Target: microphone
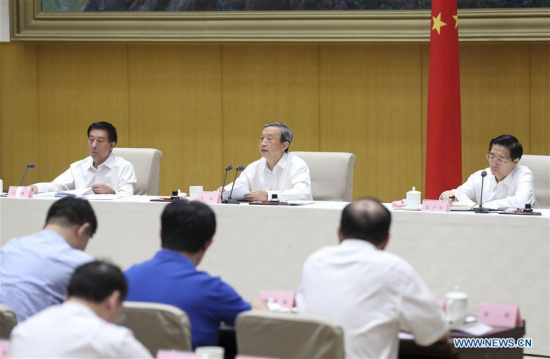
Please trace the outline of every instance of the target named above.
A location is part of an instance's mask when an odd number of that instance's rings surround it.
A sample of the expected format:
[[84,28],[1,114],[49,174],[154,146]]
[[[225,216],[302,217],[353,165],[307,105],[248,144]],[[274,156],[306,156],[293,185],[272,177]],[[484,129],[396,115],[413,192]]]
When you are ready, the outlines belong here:
[[26,176],[29,169],[32,169],[36,167],[37,166],[33,163],[30,163],[26,165],[26,169],[22,178],[20,182],[19,186],[22,186],[24,180]]
[[241,164],[242,165],[237,166],[236,168],[236,172],[232,187],[230,192],[228,200],[224,203],[231,204],[239,204],[239,201],[235,200],[232,199],[232,195],[235,183],[236,180],[239,172],[244,170],[245,168],[245,166]]
[[482,171],[481,173],[482,181],[481,187],[480,204],[478,208],[475,208],[475,213],[485,213],[485,214],[489,213],[489,209],[487,208],[483,208],[482,204],[483,200],[483,191],[484,179],[487,175],[487,173],[486,171]]
[[233,165],[232,164],[228,164],[225,169],[225,173],[224,178],[222,183],[221,198],[220,198],[222,203],[224,203],[227,201],[223,199],[223,194],[225,185],[228,172],[229,171],[233,169]]

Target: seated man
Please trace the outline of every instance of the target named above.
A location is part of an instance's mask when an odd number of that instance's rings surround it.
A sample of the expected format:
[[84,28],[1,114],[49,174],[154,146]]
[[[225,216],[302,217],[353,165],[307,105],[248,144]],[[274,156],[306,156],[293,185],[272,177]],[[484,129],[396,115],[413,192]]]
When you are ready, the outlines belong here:
[[69,169],[49,183],[38,183],[30,186],[34,193],[62,191],[91,188],[95,194],[116,194],[133,195],[137,179],[132,164],[120,157],[116,157],[112,152],[117,142],[117,132],[115,127],[107,122],[95,122],[88,127],[88,147],[90,156],[82,160],[75,162],[70,165]]
[[473,173],[465,183],[456,189],[443,192],[440,197],[441,200],[470,201],[480,204],[481,198],[481,187],[482,179],[481,172],[486,171],[488,176],[484,179],[483,198],[483,206],[489,208],[509,207],[524,208],[525,204],[535,204],[535,199],[533,185],[533,174],[526,166],[518,165],[523,153],[522,145],[515,136],[505,134],[490,140],[489,153],[485,154],[490,167]]
[[[232,326],[238,313],[252,309],[250,304],[242,300],[235,290],[225,283],[218,277],[213,277],[206,273],[196,269],[212,242],[216,227],[216,219],[212,210],[205,204],[198,202],[175,201],[166,206],[161,217],[161,239],[162,249],[150,260],[133,266],[125,272],[129,285],[128,301],[156,302],[173,305],[185,311],[189,317],[191,325],[193,347],[217,345],[220,325],[223,322]],[[266,308],[261,302],[254,302],[255,307]]]
[[133,334],[129,329],[116,325],[122,312],[122,303],[127,292],[127,285],[125,277],[118,267],[101,261],[95,261],[81,266],[76,269],[69,282],[67,299],[64,304],[51,307],[37,314],[25,322],[15,327],[11,335],[11,358],[151,358],[152,356],[144,346],[134,338]]
[[95,214],[91,206],[86,200],[74,198],[63,198],[53,204],[48,211],[44,228],[40,232],[22,237],[11,239],[0,250],[1,265],[0,270],[0,301],[9,307],[15,312],[18,322],[22,322],[30,316],[50,306],[62,303],[65,298],[67,285],[75,268],[85,263],[92,261],[92,257],[84,252],[89,240],[97,230],[97,222]]
[[[236,181],[235,188],[245,186],[252,192],[245,196],[245,200],[254,201],[270,200],[273,194],[277,194],[279,200],[312,200],[310,175],[308,165],[300,158],[287,152],[293,138],[293,132],[288,126],[280,122],[272,122],[264,125],[260,139],[259,148],[262,158],[248,165]],[[232,183],[225,187],[226,191],[231,189]]]
[[364,199],[349,204],[343,211],[339,231],[339,245],[322,248],[309,256],[304,265],[301,284],[297,297],[298,312],[302,314],[322,316],[341,326],[344,331],[346,358],[398,358],[398,333],[401,328],[412,332],[418,345],[429,345],[448,336],[448,326],[443,317],[443,312],[423,281],[410,265],[402,259],[384,250],[388,243],[391,214],[379,201],[372,199]]

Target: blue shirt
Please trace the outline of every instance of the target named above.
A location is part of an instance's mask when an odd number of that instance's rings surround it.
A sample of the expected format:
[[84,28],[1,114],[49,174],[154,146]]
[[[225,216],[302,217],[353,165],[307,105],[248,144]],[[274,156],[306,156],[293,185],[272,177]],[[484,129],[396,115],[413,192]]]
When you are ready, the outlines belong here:
[[62,303],[65,299],[67,288],[70,278],[77,267],[93,260],[91,256],[80,250],[72,248],[65,239],[55,232],[48,230],[42,230],[40,232],[8,241],[0,250],[0,303],[9,307],[15,312],[18,322],[22,322],[29,317],[47,307]]
[[220,322],[233,326],[237,314],[251,309],[250,305],[239,296],[234,289],[225,283],[218,277],[213,277],[205,272],[197,270],[192,262],[185,256],[175,251],[162,249],[150,260],[133,266],[124,272],[128,280],[129,290],[126,300],[131,301],[153,302],[173,305],[185,311],[189,318],[191,326],[193,347],[217,345],[218,341]]

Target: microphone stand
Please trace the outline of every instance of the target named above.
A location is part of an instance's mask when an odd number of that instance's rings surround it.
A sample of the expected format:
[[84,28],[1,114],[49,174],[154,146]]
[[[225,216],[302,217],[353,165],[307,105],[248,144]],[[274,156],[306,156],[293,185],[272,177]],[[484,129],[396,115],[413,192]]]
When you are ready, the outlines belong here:
[[226,166],[225,171],[225,175],[222,184],[222,188],[220,197],[221,201],[221,203],[228,203],[226,202],[228,201],[223,199],[223,194],[225,185],[228,172],[229,171],[233,169],[233,168],[232,164],[230,164]]
[[235,177],[232,186],[227,202],[224,203],[229,204],[239,204],[239,201],[232,199],[232,195],[235,184],[239,171],[245,170],[243,165],[239,165],[236,169],[236,172]]
[[474,209],[474,212],[477,213],[487,214],[489,213],[489,209],[482,206],[483,192],[484,178],[486,177],[487,173],[488,172],[484,171],[481,173],[482,179],[481,192],[480,199],[480,203],[479,207]]
[[30,163],[26,165],[26,169],[22,178],[19,184],[19,186],[22,186],[23,183],[29,169],[30,168],[35,168],[35,164],[34,163]]

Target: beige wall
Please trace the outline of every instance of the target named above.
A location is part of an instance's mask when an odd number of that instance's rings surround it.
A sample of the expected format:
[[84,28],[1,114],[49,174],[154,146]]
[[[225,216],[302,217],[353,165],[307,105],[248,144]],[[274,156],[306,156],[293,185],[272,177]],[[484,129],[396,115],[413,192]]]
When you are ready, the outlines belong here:
[[[36,162],[37,168],[29,173],[26,183],[50,180],[66,169],[70,163],[87,156],[85,130],[91,122],[101,120],[112,122],[119,129],[119,147],[154,147],[163,150],[160,194],[169,194],[172,189],[187,189],[190,184],[214,189],[220,185],[225,164],[246,164],[258,158],[257,144],[262,123],[281,119],[296,131],[292,150],[329,151],[348,151],[357,154],[354,197],[372,195],[387,201],[400,199],[411,186],[423,188],[429,46],[425,44],[388,45],[354,44],[249,44],[243,45],[53,44],[42,44],[0,44],[0,174],[5,186],[18,184],[27,162]],[[526,153],[550,155],[550,44],[462,44],[460,49],[462,98],[463,177],[485,165],[484,154],[491,138],[503,133],[513,133],[522,141]]]

